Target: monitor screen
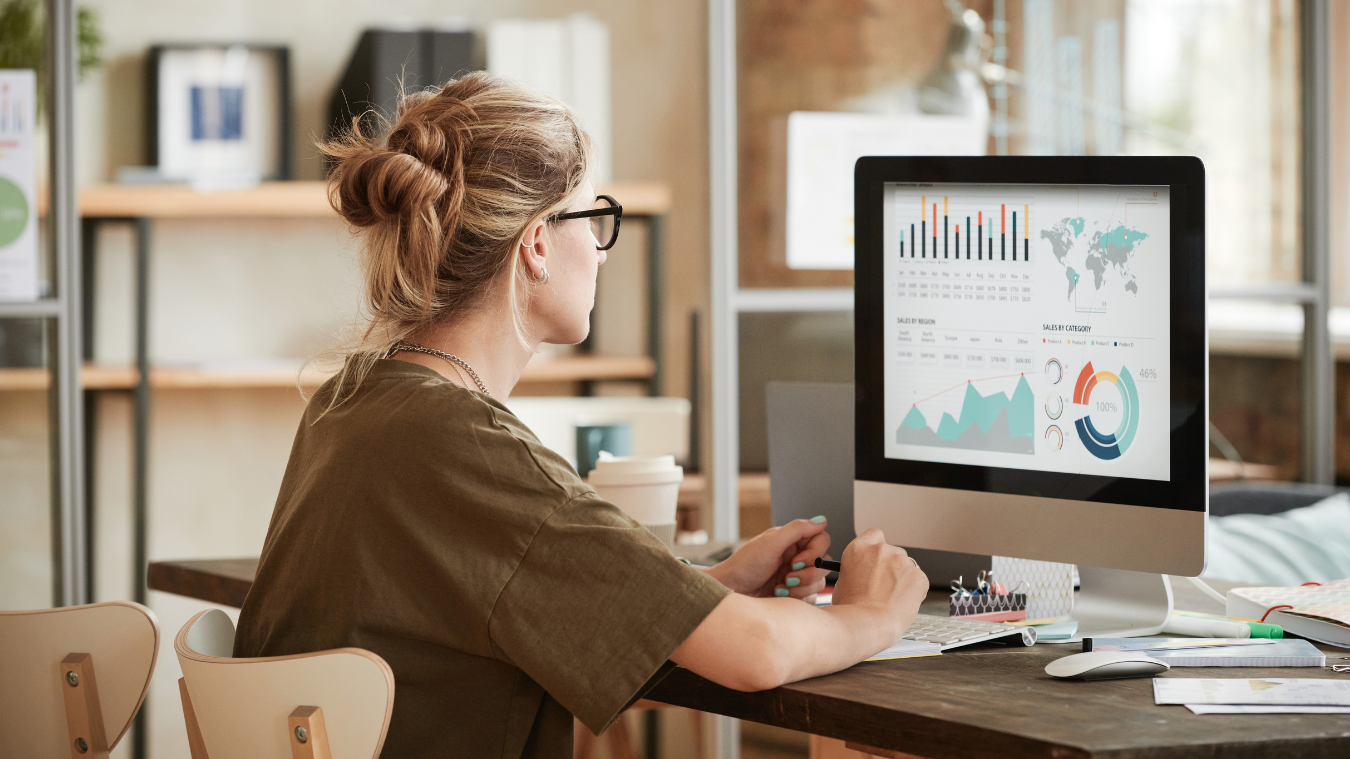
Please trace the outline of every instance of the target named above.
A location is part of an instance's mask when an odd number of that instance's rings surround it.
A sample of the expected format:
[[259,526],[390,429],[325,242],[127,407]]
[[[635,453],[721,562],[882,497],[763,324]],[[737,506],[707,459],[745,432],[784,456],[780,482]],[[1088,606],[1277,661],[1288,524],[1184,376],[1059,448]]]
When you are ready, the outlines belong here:
[[1204,166],[1195,157],[867,156],[855,163],[855,529],[879,527],[899,545],[986,555],[1002,555],[1146,572],[1197,573],[1203,569],[1208,467],[1207,365]]
[[1081,185],[884,182],[882,192],[883,359],[884,457],[890,459],[1169,482],[1172,475],[1170,192],[1169,185]]

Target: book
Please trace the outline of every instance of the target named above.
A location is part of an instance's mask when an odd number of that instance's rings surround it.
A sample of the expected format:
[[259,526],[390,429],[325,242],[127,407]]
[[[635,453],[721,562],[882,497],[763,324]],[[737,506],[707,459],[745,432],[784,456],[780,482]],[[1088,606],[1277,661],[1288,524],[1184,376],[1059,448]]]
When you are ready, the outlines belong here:
[[[1239,588],[1228,591],[1226,613],[1231,617],[1262,620],[1269,624],[1279,625],[1289,633],[1339,647],[1350,648],[1350,579],[1343,579],[1316,585],[1293,587],[1257,587]],[[1274,609],[1271,607],[1286,605],[1293,608]]]
[[1273,644],[1271,639],[1224,638],[1202,638],[1198,637],[1176,638],[1093,638],[1083,638],[1084,651],[1142,651],[1147,652],[1177,649],[1201,649],[1219,647],[1237,647]]
[[[1299,639],[1271,640],[1254,645],[1247,639],[1239,639],[1230,645],[1220,644],[1194,648],[1162,648],[1144,649],[1148,656],[1175,667],[1326,667],[1326,656],[1307,641]],[[1145,643],[1155,639],[1121,639],[1093,638],[1094,650],[1140,650],[1131,645]],[[1197,644],[1205,639],[1196,639]]]

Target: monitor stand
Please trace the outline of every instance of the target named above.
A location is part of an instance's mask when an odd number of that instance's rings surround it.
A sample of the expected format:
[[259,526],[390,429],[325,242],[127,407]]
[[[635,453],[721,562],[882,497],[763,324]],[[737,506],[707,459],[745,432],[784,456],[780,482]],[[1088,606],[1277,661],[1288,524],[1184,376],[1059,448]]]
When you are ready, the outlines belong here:
[[1173,598],[1169,578],[1165,575],[1091,567],[1079,565],[1080,588],[1073,611],[1068,618],[1079,622],[1077,634],[1069,640],[1048,642],[1076,643],[1087,637],[1136,637],[1156,635],[1161,632],[1172,612]]

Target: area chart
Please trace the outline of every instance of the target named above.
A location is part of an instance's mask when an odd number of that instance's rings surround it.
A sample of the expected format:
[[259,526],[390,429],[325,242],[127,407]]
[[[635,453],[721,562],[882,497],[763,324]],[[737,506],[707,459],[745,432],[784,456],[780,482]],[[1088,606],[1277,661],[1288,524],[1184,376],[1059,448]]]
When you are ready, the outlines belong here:
[[896,444],[917,445],[1012,453],[1034,454],[1035,403],[1033,393],[1024,375],[1009,375],[1019,377],[1011,398],[1004,391],[983,396],[970,380],[964,383],[965,392],[958,419],[948,413],[941,413],[936,429],[932,428],[920,408],[922,404],[961,387],[957,386],[913,404],[896,433]]

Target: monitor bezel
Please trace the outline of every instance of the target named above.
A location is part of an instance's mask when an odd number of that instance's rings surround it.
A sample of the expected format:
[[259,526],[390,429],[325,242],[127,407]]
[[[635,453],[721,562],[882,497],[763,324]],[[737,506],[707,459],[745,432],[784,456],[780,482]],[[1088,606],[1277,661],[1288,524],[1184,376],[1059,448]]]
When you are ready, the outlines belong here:
[[[855,298],[856,480],[1201,512],[1206,511],[1208,477],[1206,287],[1204,230],[1205,178],[1203,162],[1193,157],[862,157],[855,164]],[[1170,190],[1171,433],[1170,480],[1160,481],[885,458],[883,260],[884,184],[893,183],[956,184],[1168,186]]]

